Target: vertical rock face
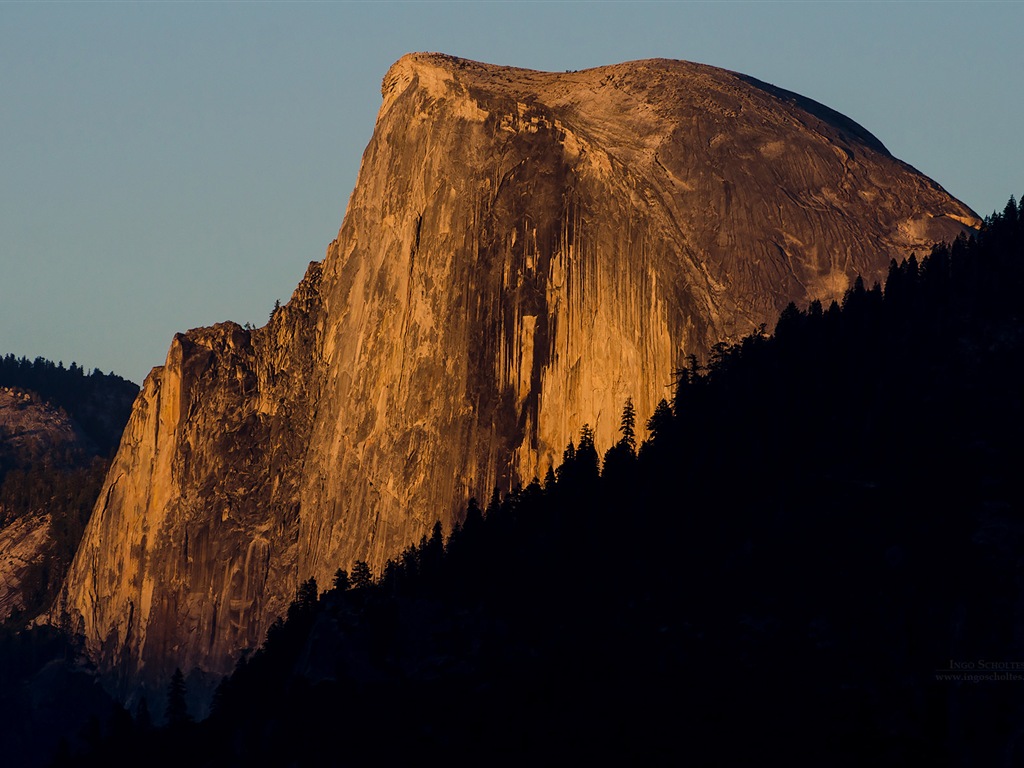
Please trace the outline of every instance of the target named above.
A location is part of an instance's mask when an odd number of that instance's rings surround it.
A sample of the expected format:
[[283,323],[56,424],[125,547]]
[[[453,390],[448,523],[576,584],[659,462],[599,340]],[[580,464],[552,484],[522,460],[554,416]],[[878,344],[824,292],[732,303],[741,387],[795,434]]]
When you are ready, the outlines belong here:
[[642,418],[670,391],[674,371],[689,353],[704,355],[717,340],[734,339],[774,319],[787,303],[840,298],[858,273],[879,280],[890,262],[979,223],[972,211],[886,151],[863,127],[819,104],[735,73],[683,62],[654,60],[561,74],[496,67],[434,54],[412,54],[395,63],[383,81],[383,102],[339,236],[267,327],[250,333],[230,323],[181,335],[146,383],[57,609],[70,617],[109,664],[160,675],[177,666],[225,671],[240,648],[257,644],[303,578],[314,576],[324,585],[335,569],[365,559],[376,569],[441,518],[449,524],[469,496],[541,477],[583,423],[594,426],[599,447],[613,443],[623,402],[631,396]]
[[54,613],[85,634],[92,650],[105,668],[164,679],[175,666],[223,671],[238,648],[257,646],[270,622],[284,610],[295,588],[299,476],[315,406],[309,395],[315,357],[314,340],[321,317],[318,299],[320,264],[312,264],[288,305],[276,311],[268,326],[252,332],[230,322],[175,336],[164,366],[155,368],[144,382],[94,513],[102,519],[91,520]]

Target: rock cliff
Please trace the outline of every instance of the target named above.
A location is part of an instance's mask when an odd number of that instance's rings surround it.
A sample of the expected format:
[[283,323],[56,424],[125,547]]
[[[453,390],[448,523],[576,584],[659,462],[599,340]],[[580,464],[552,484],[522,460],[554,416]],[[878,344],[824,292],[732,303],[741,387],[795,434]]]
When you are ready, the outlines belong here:
[[412,54],[399,60],[384,77],[380,112],[338,237],[267,326],[251,332],[229,323],[176,336],[165,365],[152,371],[141,394],[55,612],[68,615],[107,666],[159,678],[177,666],[226,672],[240,649],[256,645],[305,577],[327,584],[333,571],[363,558],[376,569],[441,518],[449,526],[467,498],[541,477],[584,422],[594,426],[599,448],[612,444],[624,400],[631,396],[642,419],[670,392],[674,371],[690,352],[702,356],[719,340],[734,339],[774,319],[787,303],[840,298],[858,273],[879,280],[890,262],[979,223],[972,211],[891,154],[863,127],[818,103],[736,73],[679,61],[652,60],[559,74],[485,65],[437,54]]

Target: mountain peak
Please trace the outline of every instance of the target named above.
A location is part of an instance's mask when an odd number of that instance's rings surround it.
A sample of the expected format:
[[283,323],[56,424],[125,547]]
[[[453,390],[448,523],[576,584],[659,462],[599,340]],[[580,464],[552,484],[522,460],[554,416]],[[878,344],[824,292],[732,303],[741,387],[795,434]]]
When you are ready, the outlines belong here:
[[599,449],[617,440],[622,404],[630,397],[641,419],[652,413],[690,354],[705,358],[719,341],[737,339],[774,320],[787,304],[840,299],[860,274],[868,284],[885,276],[890,261],[959,234],[978,217],[935,183],[895,158],[862,126],[816,102],[730,71],[658,58],[560,74],[497,66],[431,53],[402,56],[383,78],[381,107],[342,226],[321,264],[266,327],[250,333],[233,325],[188,335],[201,343],[177,343],[167,365],[148,378],[67,583],[62,604],[106,665],[165,676],[176,666],[226,672],[241,649],[258,643],[307,577],[327,584],[335,570],[364,560],[375,570],[442,520],[450,528],[470,495],[483,498],[543,476],[584,423],[591,425]]

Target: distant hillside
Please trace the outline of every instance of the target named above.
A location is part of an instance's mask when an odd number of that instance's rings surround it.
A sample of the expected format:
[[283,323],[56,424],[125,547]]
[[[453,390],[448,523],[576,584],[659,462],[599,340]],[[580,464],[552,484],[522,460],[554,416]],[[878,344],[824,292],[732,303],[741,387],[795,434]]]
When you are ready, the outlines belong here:
[[87,376],[74,362],[68,369],[39,357],[34,361],[9,355],[0,359],[0,622],[25,623],[50,605],[77,548],[105,476],[110,454],[116,447],[139,387],[120,377],[95,371]]
[[30,361],[27,357],[18,358],[10,353],[0,359],[0,387],[13,387],[37,393],[42,399],[66,411],[95,443],[102,455],[107,456],[116,449],[139,388],[136,384],[112,373],[106,375],[95,368],[89,375],[73,361],[68,368],[40,357]]

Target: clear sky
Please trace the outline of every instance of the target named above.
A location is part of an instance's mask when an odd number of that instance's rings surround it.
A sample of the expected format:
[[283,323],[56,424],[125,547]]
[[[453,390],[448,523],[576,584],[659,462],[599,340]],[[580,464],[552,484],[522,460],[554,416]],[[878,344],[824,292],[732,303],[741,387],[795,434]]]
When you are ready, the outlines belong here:
[[225,320],[263,325],[276,298],[286,301],[311,260],[320,259],[337,232],[380,103],[380,80],[392,62],[408,51],[440,51],[487,62],[558,71],[653,57],[685,59],[736,70],[821,101],[861,123],[891,149],[984,216],[1024,190],[1024,2],[520,2],[0,3],[0,353],[46,357],[115,372],[139,382],[163,360],[174,332]]

